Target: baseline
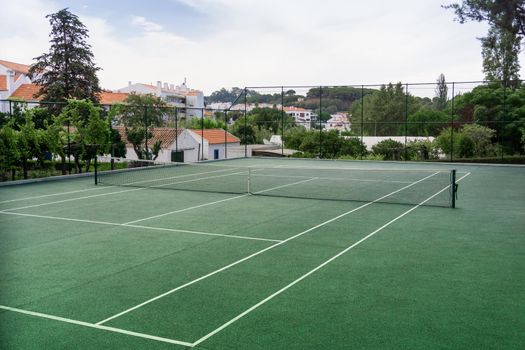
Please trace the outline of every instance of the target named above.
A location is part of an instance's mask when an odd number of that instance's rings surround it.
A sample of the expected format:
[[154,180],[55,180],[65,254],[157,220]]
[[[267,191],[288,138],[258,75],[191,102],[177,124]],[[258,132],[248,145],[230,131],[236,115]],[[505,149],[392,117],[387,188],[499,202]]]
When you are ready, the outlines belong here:
[[52,320],[57,321],[78,325],[91,328],[113,332],[146,339],[189,347],[194,347],[191,343],[183,341],[167,338],[152,335],[148,334],[131,331],[119,328],[104,326],[82,321],[36,312],[17,308],[0,305],[0,309],[13,312],[19,313]]

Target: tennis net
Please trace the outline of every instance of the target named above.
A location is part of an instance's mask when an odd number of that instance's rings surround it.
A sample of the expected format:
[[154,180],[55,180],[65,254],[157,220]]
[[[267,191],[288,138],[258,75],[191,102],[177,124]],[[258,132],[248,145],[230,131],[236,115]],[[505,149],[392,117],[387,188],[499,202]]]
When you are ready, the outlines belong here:
[[236,194],[248,194],[266,196],[326,200],[394,203],[401,204],[418,204],[436,193],[442,191],[423,205],[450,207],[454,207],[456,187],[455,182],[456,171],[452,170],[400,169],[334,168],[279,167],[257,166],[234,166],[223,162],[207,163],[166,163],[144,160],[119,159],[115,159],[118,170],[99,172],[96,177],[96,183],[104,185],[143,187],[191,191],[212,192]]

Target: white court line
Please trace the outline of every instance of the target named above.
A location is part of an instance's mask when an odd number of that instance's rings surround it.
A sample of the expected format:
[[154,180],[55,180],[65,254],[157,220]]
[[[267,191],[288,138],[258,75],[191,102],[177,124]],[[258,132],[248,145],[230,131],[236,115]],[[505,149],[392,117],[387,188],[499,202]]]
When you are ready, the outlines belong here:
[[49,216],[39,215],[33,214],[19,213],[0,211],[0,214],[31,217],[47,219],[67,221],[75,222],[90,223],[104,225],[139,228],[162,231],[171,232],[176,232],[193,234],[200,235],[214,236],[239,239],[252,240],[275,242],[280,242],[283,240],[270,239],[264,238],[234,235],[223,234],[189,230],[158,227],[124,224],[91,220],[68,218]]
[[101,189],[113,187],[114,186],[107,186],[105,187],[101,187],[91,188],[80,190],[71,191],[58,193],[48,194],[44,195],[27,197],[15,199],[10,200],[0,201],[0,204],[13,202],[20,201],[36,199],[54,196],[64,195],[68,194],[84,192],[90,191],[101,190]]
[[[232,200],[249,196],[251,194],[245,194],[237,196],[228,198],[212,202],[206,203],[191,207],[177,210],[140,219],[128,222],[127,221],[124,225],[134,224],[135,223],[157,218],[162,217],[169,215],[183,212],[207,206],[213,205],[215,204]],[[313,180],[315,178],[310,178],[310,179],[299,181],[292,183],[279,186],[264,190],[255,192],[254,194],[262,193],[281,188],[298,184]]]
[[[393,223],[405,216],[436,196],[448,189],[451,186],[449,185],[439,191],[418,204],[409,209],[359,240],[324,262],[287,285],[251,307],[217,328],[211,332],[192,343],[192,347],[196,346],[224,329],[241,318],[248,314],[267,302],[314,273],[349,251],[362,243]],[[459,182],[471,173],[468,173],[456,181]]]
[[425,180],[439,173],[437,172],[419,180],[381,197],[371,202],[366,203],[358,207],[341,214],[331,219],[325,221],[308,229],[286,239],[278,243],[272,245],[247,256],[225,266],[193,280],[152,298],[141,303],[109,317],[101,321],[97,322],[97,324],[102,324],[128,313],[141,307],[157,300],[198,282],[214,275],[230,268],[263,253],[301,236],[318,228],[326,225],[341,218],[368,206],[401,191]]
[[168,343],[180,345],[188,347],[194,346],[191,343],[178,340],[155,336],[147,334],[131,331],[113,327],[104,326],[82,321],[51,315],[27,310],[0,305],[0,309],[47,319],[73,324],[96,329],[119,333],[131,336],[153,340]]
[[124,223],[124,225],[128,225],[148,220],[165,216],[172,214],[183,212],[215,204],[240,198],[248,196],[248,194],[245,194],[241,195],[211,202],[206,203],[194,206],[165,213],[152,216]]
[[[88,196],[72,198],[68,199],[50,202],[43,203],[21,207],[14,208],[4,209],[4,211],[10,211],[19,210],[37,207],[54,204],[69,202],[78,200],[98,197],[121,193],[145,190],[149,188],[157,188],[185,182],[198,181],[198,180],[214,178],[213,176],[209,177],[170,183],[157,186],[146,187],[142,187],[106,193]],[[213,173],[211,172],[204,172],[202,173],[188,174],[177,176],[171,178],[176,178],[192,176]],[[214,177],[220,177],[229,175],[238,174],[238,173],[231,173],[233,174],[219,175]],[[212,172],[227,171],[225,170],[218,170]],[[127,184],[129,185],[135,183],[135,182]],[[226,170],[231,170],[230,168]],[[109,187],[114,187],[113,185]],[[240,173],[244,172],[239,172]]]

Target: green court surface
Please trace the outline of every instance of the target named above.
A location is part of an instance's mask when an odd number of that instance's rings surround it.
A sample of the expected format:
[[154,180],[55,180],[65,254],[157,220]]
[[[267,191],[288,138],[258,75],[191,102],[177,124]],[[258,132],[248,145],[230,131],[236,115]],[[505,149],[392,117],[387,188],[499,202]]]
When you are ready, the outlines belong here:
[[[98,186],[88,177],[0,187],[0,349],[368,349],[479,349],[483,348],[524,349],[525,338],[525,167],[422,163],[335,161],[247,158],[173,169],[157,173],[158,168],[101,175]],[[455,168],[459,188],[456,208],[450,208],[450,170]]]

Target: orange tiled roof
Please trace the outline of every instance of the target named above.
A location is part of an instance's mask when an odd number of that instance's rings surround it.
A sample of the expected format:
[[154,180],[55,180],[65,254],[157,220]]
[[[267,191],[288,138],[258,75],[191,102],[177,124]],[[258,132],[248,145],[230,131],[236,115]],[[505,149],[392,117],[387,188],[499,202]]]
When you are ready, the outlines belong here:
[[[220,144],[224,143],[226,138],[226,143],[237,143],[241,140],[230,133],[222,129],[204,129],[204,133],[202,136],[202,131],[197,129],[191,129],[191,131],[207,140],[209,144]],[[224,136],[226,132],[226,137]]]
[[0,64],[14,71],[19,73],[28,74],[30,66],[29,65],[21,64],[3,60],[0,60]]
[[[177,136],[182,132],[182,129],[168,128],[152,128],[150,130],[153,135],[152,137],[148,139],[148,147],[152,147],[157,141],[161,141],[161,148],[166,149],[170,147],[175,141]],[[121,136],[121,140],[125,142],[127,147],[130,148],[132,147],[132,144],[127,141],[125,130],[126,129],[122,126],[116,128]]]
[[7,76],[5,75],[0,75],[0,91],[6,91],[7,89]]
[[117,92],[112,92],[102,91],[99,96],[100,100],[100,104],[109,104],[109,105],[125,101],[129,95],[130,94]]
[[37,101],[41,99],[41,97],[37,98],[33,96],[38,93],[40,89],[39,85],[33,84],[21,84],[10,97],[17,98],[27,101]]

